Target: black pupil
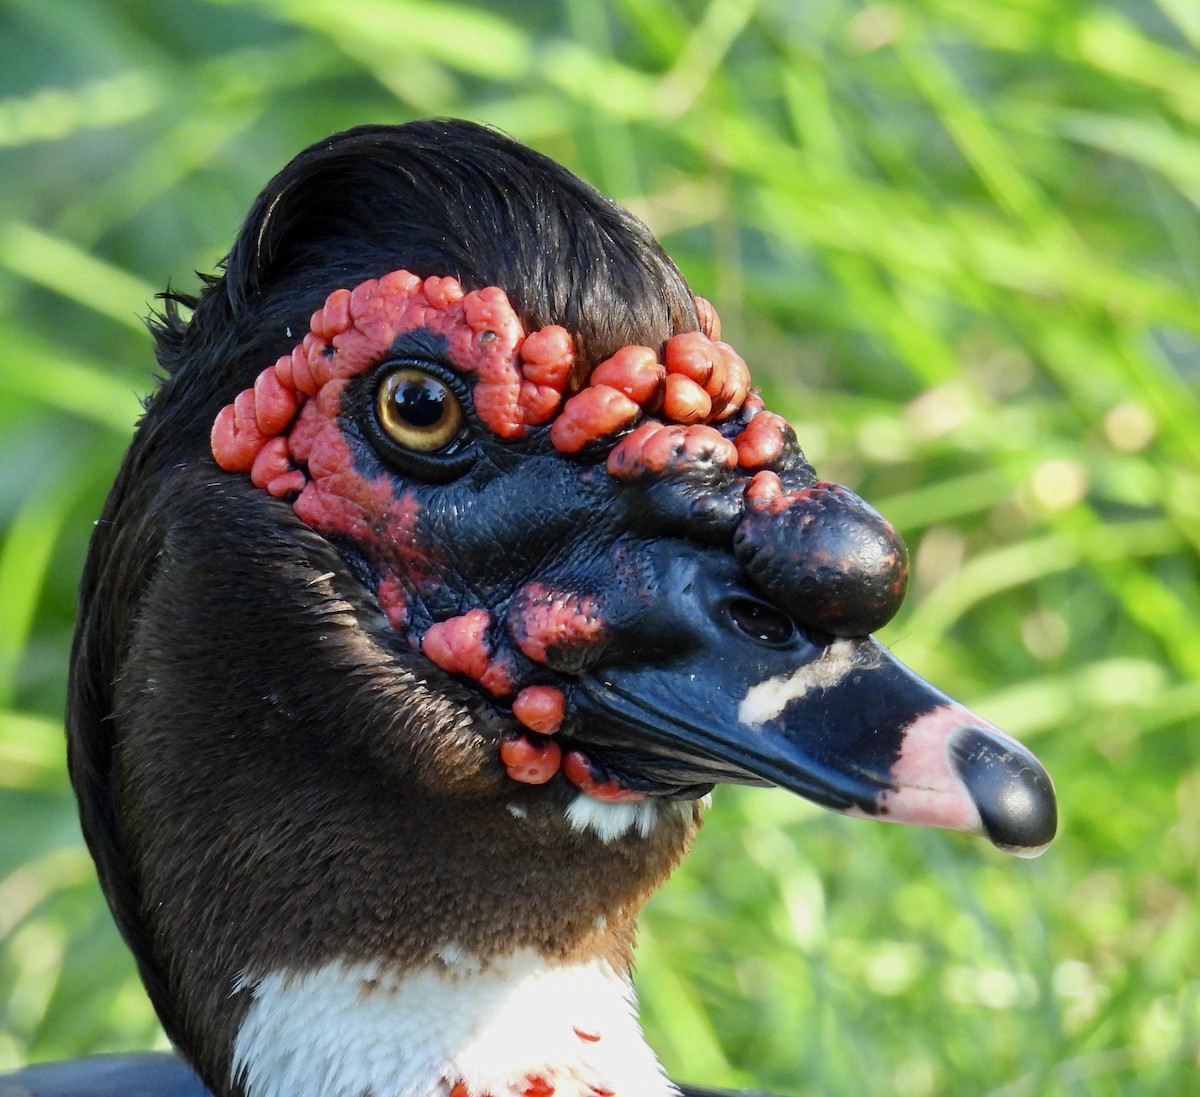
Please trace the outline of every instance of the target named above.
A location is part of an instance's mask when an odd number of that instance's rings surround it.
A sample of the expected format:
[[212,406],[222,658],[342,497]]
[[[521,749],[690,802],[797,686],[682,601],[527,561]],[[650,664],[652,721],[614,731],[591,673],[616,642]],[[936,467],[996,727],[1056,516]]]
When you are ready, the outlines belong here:
[[406,423],[414,428],[425,429],[436,426],[445,416],[446,388],[433,380],[402,380],[396,387],[392,400],[397,415]]
[[729,605],[729,612],[734,622],[740,630],[753,639],[763,643],[777,645],[786,643],[793,637],[794,625],[790,618],[781,612],[763,603],[747,598],[733,600]]

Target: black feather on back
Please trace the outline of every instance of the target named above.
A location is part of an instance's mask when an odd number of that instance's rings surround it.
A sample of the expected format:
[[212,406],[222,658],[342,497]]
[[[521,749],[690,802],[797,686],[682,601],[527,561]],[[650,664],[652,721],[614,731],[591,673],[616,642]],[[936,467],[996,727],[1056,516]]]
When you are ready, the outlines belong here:
[[[8,1075],[0,1076],[0,1097],[212,1097],[190,1068],[176,1056],[162,1052],[103,1056],[62,1063],[38,1064]],[[762,1092],[740,1091],[737,1095],[730,1091],[680,1086],[681,1097],[772,1097]]]

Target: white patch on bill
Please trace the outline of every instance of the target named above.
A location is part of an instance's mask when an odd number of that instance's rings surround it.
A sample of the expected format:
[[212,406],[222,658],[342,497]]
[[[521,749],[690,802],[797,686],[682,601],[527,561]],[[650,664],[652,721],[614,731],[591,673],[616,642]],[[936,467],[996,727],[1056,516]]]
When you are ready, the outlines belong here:
[[873,652],[874,645],[867,646],[861,641],[842,639],[830,644],[818,658],[787,673],[767,679],[751,687],[738,706],[738,721],[749,726],[758,726],[778,717],[791,702],[804,698],[810,691],[834,687],[853,670],[870,664],[874,659],[864,659],[864,650]]
[[447,943],[439,964],[404,973],[379,962],[331,962],[309,971],[281,969],[256,978],[238,975],[234,992],[248,992],[253,998],[235,1040],[232,1075],[242,1079],[247,1097],[442,1097],[460,1081],[470,1094],[516,1097],[538,1076],[554,1086],[556,1097],[587,1097],[598,1090],[644,1097],[679,1097],[641,1034],[629,978],[605,963],[551,964],[529,949],[490,963]]

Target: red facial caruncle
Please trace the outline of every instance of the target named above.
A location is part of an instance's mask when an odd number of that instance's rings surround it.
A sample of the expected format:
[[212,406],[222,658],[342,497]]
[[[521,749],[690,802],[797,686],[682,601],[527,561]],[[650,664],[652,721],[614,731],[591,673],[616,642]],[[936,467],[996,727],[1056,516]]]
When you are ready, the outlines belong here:
[[562,766],[562,751],[558,744],[548,737],[554,735],[561,727],[565,713],[565,699],[561,691],[554,687],[534,685],[523,688],[513,702],[513,714],[522,725],[536,734],[532,737],[526,734],[514,733],[506,737],[500,747],[501,759],[510,777],[523,783],[542,784],[551,779]]
[[[581,483],[602,459],[610,479],[607,498],[632,500],[646,486],[641,512],[683,529],[704,525],[703,538],[728,537],[747,572],[765,589],[789,583],[797,567],[781,527],[800,531],[816,560],[828,557],[830,516],[857,522],[863,513],[846,491],[815,483],[785,419],[763,409],[742,359],[719,338],[720,321],[709,302],[696,298],[698,331],[679,332],[659,347],[625,345],[592,368],[584,385],[573,390],[574,342],[567,330],[554,324],[527,334],[503,289],[491,286],[469,292],[449,276],[424,279],[402,270],[332,293],[311,319],[308,335],[217,414],[210,443],[220,468],[244,474],[270,495],[291,500],[295,515],[318,532],[354,546],[376,575],[375,595],[391,626],[440,669],[476,683],[490,698],[509,703],[518,726],[499,745],[507,775],[521,784],[543,784],[559,774],[590,796],[611,801],[639,798],[581,751],[554,740],[567,718],[570,681],[605,658],[611,631],[600,598],[574,581],[512,571],[508,591],[498,595],[495,576],[476,576],[429,509],[445,503],[438,485],[390,466],[386,457],[362,461],[362,439],[347,430],[361,402],[359,378],[390,362],[406,365],[403,339],[423,332],[441,341],[438,361],[469,391],[474,437],[492,447],[551,446]],[[847,574],[837,594],[808,614],[816,628],[859,624],[861,606],[844,607],[844,596],[873,564],[838,548],[825,570]],[[893,559],[885,583],[877,585],[870,613],[879,614],[903,575]],[[519,482],[524,501],[539,495],[540,484]],[[537,558],[540,545],[513,550]],[[490,604],[471,592],[492,590]]]
[[411,492],[396,497],[394,480],[385,471],[370,479],[357,470],[339,418],[347,383],[385,358],[399,334],[422,328],[446,338],[452,360],[464,374],[473,377],[472,400],[477,417],[499,438],[516,440],[551,417],[559,405],[574,359],[571,337],[562,327],[551,326],[527,335],[503,291],[493,286],[466,294],[456,279],[432,277],[422,280],[403,270],[334,292],[314,315],[303,342],[260,374],[253,387],[242,392],[218,414],[212,429],[211,449],[218,465],[230,472],[249,472],[255,485],[278,497],[293,496],[296,515],[323,534],[341,534],[368,551],[381,576],[377,594],[390,622],[399,629],[407,622],[406,590],[421,590],[438,582],[442,566],[436,546],[421,536],[417,520],[418,502]]

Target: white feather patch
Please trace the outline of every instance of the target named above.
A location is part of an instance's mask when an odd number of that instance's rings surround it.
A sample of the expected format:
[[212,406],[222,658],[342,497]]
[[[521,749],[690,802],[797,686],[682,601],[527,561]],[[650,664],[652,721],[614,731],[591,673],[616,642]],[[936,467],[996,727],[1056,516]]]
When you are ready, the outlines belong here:
[[597,1088],[630,1097],[679,1097],[641,1034],[629,979],[602,962],[553,966],[528,949],[489,965],[449,944],[442,949],[445,964],[403,974],[377,963],[330,963],[309,972],[274,971],[254,981],[240,975],[236,985],[254,998],[234,1042],[233,1077],[244,1074],[246,1097],[443,1097],[460,1081],[472,1097],[517,1097],[538,1077],[554,1086],[555,1097],[589,1097]]
[[644,838],[652,831],[658,820],[659,803],[650,799],[628,802],[601,801],[585,793],[579,793],[571,800],[566,809],[566,816],[573,829],[582,832],[591,831],[606,843],[620,837],[635,828]]
[[685,824],[698,823],[702,813],[711,803],[711,796],[707,795],[696,800],[684,801],[647,800],[628,802],[614,802],[602,801],[583,793],[578,793],[566,807],[566,818],[574,829],[581,832],[591,832],[607,843],[616,839],[636,828],[641,837],[647,837],[663,817],[664,812],[677,812]]

